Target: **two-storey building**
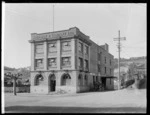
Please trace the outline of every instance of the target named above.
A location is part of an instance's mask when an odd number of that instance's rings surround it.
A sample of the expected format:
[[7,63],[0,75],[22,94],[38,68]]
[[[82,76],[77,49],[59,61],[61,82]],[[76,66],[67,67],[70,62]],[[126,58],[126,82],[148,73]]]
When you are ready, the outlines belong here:
[[[102,77],[106,77],[113,76],[113,57],[108,51],[108,45],[106,44],[102,46],[100,46],[94,43],[88,36],[84,34],[76,27],[67,30],[59,31],[44,33],[32,33],[31,36],[31,40],[28,41],[31,43],[31,93],[47,93],[55,91],[60,92],[58,91],[73,92],[78,92],[89,91],[93,86],[94,81],[101,81]],[[107,84],[107,80],[103,81]]]

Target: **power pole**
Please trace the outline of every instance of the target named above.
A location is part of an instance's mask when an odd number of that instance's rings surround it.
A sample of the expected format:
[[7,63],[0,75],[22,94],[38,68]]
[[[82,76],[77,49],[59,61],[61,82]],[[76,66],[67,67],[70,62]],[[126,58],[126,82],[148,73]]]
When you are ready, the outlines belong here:
[[120,52],[121,46],[120,41],[122,40],[126,40],[126,38],[124,37],[120,37],[120,29],[118,32],[119,35],[118,38],[114,38],[114,41],[118,41],[118,68],[119,72],[118,79],[118,91],[120,88]]
[[54,31],[54,4],[53,6],[53,33]]

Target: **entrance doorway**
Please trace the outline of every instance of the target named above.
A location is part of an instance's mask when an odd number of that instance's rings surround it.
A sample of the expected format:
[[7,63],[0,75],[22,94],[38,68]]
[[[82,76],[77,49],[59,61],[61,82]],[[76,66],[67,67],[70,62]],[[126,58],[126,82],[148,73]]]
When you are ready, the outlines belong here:
[[104,86],[104,91],[106,88],[106,78],[102,77],[104,78],[101,78],[103,86]]
[[50,83],[49,81],[50,86],[49,84],[50,88],[49,87],[50,91],[51,92],[55,91],[56,85],[56,79],[54,74],[53,74],[51,75],[50,76]]

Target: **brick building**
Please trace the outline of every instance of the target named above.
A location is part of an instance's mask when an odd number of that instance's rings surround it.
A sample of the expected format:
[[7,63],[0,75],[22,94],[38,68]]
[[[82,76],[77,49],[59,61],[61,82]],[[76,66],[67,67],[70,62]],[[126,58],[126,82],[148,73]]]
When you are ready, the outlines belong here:
[[74,27],[67,30],[59,31],[44,33],[32,33],[31,36],[31,40],[28,41],[31,43],[31,93],[47,93],[55,91],[59,91],[58,92],[62,90],[68,92],[79,92],[88,91],[93,88],[93,83],[96,81],[102,81],[105,85],[107,89],[113,89],[113,80],[111,76],[113,76],[114,72],[113,66],[113,62],[114,56],[109,53],[109,49],[107,44],[99,46],[99,45],[95,43],[86,35],[81,32],[77,27]]

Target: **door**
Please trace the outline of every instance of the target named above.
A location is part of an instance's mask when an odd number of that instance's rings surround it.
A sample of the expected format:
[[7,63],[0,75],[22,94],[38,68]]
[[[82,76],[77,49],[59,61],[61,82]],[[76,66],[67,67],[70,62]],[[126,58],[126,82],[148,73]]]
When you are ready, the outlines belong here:
[[56,81],[55,80],[51,80],[50,83],[50,91],[55,91],[56,83]]

